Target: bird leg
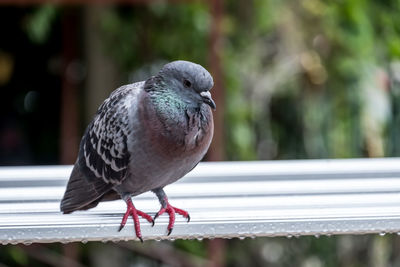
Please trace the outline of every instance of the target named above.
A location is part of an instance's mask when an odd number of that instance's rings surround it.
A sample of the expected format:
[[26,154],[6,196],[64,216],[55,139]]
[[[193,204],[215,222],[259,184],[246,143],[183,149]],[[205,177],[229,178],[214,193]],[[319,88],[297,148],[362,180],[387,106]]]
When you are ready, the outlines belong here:
[[158,211],[154,217],[154,220],[164,213],[167,212],[169,216],[169,223],[167,228],[168,232],[167,236],[168,235],[170,235],[173,229],[175,220],[175,213],[182,215],[183,217],[187,219],[187,223],[188,222],[190,221],[190,217],[188,212],[184,210],[175,207],[169,204],[168,199],[163,189],[161,187],[160,189],[152,190],[157,196],[160,202],[161,206],[160,210]]
[[138,216],[142,217],[148,221],[154,226],[154,222],[153,218],[149,215],[141,211],[136,209],[132,202],[131,197],[124,198],[124,199],[127,205],[127,209],[123,217],[118,231],[121,231],[125,225],[129,216],[131,215],[133,219],[135,230],[136,235],[138,239],[142,242],[143,242],[140,226],[139,218]]

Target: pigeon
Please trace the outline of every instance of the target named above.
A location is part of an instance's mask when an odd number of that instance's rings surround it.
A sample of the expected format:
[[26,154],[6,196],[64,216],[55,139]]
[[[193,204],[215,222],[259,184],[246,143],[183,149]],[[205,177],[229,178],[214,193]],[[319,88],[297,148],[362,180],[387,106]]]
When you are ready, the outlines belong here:
[[[168,235],[172,232],[176,214],[182,215],[189,223],[190,217],[188,212],[171,205],[163,188],[179,179],[192,170],[202,159],[210,146],[214,128],[212,112],[216,107],[210,92],[213,85],[213,79],[209,72],[200,65],[186,61],[181,60],[168,63],[155,75],[144,81],[122,86],[114,91],[110,95],[100,106],[94,118],[87,128],[81,140],[78,157],[71,173],[60,207],[61,211],[66,214],[79,210],[86,210],[97,206],[99,202],[120,199],[126,202],[127,208],[120,225],[119,232],[124,227],[129,217],[133,218],[136,237],[143,242],[139,220],[139,216],[145,219],[153,225],[156,218],[165,213],[169,214]],[[162,208],[153,217],[135,208],[131,198],[148,191],[152,191],[158,198]]]

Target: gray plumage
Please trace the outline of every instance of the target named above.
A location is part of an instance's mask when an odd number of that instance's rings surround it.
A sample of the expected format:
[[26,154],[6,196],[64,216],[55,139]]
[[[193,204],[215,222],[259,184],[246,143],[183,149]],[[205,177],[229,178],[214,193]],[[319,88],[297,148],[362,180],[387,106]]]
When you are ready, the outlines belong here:
[[156,193],[162,203],[163,187],[179,179],[195,167],[208,150],[213,134],[213,121],[211,108],[216,108],[209,91],[213,86],[212,76],[200,65],[185,61],[175,61],[164,66],[157,75],[150,78],[145,81],[123,86],[114,91],[99,108],[93,120],[87,128],[80,144],[79,154],[68,183],[65,194],[61,202],[61,211],[68,213],[78,210],[88,209],[94,207],[101,201],[122,198],[126,200],[131,197],[151,190]]

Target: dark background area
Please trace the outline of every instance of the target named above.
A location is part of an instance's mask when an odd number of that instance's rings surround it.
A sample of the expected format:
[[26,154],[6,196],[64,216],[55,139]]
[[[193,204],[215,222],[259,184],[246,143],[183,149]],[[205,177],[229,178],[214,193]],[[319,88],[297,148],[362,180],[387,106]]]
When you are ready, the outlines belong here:
[[0,44],[0,57],[2,57],[2,72],[12,72],[1,82],[2,102],[0,109],[0,138],[1,143],[0,156],[1,165],[21,165],[54,164],[59,163],[58,156],[58,145],[60,118],[60,87],[61,83],[60,76],[51,64],[57,64],[56,60],[60,61],[61,41],[60,21],[55,21],[47,42],[39,45],[31,42],[27,34],[23,29],[23,24],[33,8],[26,8],[9,7],[0,9],[0,24],[2,36]]

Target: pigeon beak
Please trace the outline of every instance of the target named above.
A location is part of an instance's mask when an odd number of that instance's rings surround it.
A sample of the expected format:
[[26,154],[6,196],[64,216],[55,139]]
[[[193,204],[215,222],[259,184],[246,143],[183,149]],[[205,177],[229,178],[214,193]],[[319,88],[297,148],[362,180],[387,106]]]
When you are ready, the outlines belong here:
[[202,91],[204,92],[200,92],[200,96],[202,97],[204,103],[206,103],[208,105],[214,110],[216,109],[216,105],[211,96],[211,93],[208,91]]

